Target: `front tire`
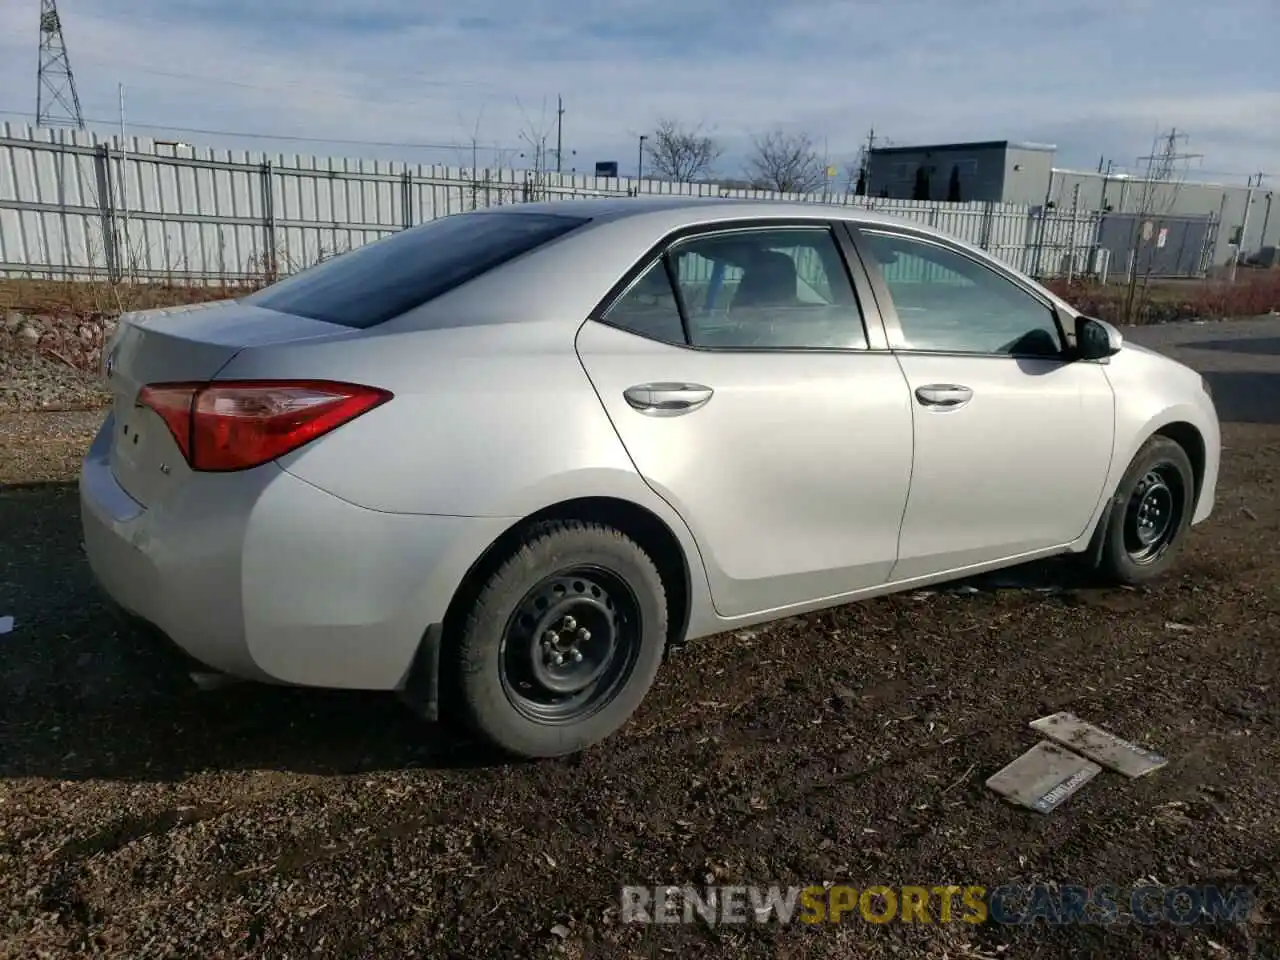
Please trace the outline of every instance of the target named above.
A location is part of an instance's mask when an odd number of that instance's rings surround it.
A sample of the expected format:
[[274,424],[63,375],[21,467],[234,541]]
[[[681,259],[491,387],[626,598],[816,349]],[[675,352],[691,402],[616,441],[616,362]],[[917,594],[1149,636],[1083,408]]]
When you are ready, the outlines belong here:
[[1184,449],[1173,440],[1163,436],[1154,436],[1147,441],[1136,455],[1117,488],[1110,515],[1104,534],[1097,571],[1108,582],[1121,585],[1137,585],[1149,582],[1163,574],[1174,561],[1194,513],[1195,481],[1192,465]]
[[483,584],[457,637],[446,641],[442,694],[454,702],[454,712],[472,731],[509,754],[527,758],[555,757],[577,752],[615,733],[631,716],[651,686],[663,656],[667,633],[667,608],[663,581],[652,559],[624,533],[601,524],[576,521],[553,521],[532,526]]

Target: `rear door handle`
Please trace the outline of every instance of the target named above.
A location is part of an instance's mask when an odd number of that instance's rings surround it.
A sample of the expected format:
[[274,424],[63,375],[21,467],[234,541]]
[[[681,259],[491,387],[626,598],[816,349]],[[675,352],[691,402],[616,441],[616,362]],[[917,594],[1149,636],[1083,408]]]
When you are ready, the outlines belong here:
[[930,384],[916,388],[915,395],[920,403],[927,406],[947,408],[953,408],[961,406],[969,402],[973,395],[973,390],[967,386],[952,384]]
[[673,416],[691,412],[705,405],[712,398],[713,390],[705,385],[674,382],[658,382],[632,386],[624,391],[624,397],[631,407],[649,416]]

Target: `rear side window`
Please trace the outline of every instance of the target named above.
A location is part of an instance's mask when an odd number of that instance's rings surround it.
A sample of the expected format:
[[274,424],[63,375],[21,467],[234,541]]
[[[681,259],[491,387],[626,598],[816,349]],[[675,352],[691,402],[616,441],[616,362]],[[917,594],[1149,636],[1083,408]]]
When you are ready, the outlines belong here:
[[684,346],[687,342],[677,297],[668,275],[665,258],[660,258],[651,265],[634,283],[621,298],[608,309],[604,319],[609,324],[632,333],[665,343]]
[[369,328],[405,313],[514,258],[547,243],[588,222],[583,218],[547,214],[487,212],[447,216],[400,232],[334,258],[270,286],[246,298],[247,304],[358,329]]

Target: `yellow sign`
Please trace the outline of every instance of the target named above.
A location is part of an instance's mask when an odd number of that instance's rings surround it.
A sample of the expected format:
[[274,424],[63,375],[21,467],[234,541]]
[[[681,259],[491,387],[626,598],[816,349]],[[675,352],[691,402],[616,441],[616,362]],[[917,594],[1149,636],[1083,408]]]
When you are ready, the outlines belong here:
[[804,889],[800,896],[800,920],[805,923],[839,923],[846,915],[876,924],[883,924],[895,921],[909,923],[948,923],[957,921],[974,924],[986,922],[988,915],[984,886],[939,886],[930,888],[919,886],[906,886],[896,889],[885,886],[871,886],[861,889],[852,886],[834,885],[830,887],[812,886]]

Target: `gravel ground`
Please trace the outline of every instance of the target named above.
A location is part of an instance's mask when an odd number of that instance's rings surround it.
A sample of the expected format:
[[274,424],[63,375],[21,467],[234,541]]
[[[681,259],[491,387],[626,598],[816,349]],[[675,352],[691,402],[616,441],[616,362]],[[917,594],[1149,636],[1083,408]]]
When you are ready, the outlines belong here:
[[103,344],[116,327],[116,321],[105,315],[46,315],[7,311],[0,315],[0,413],[100,407],[109,401],[109,394],[103,389],[97,373]]
[[[0,414],[0,483],[37,482],[0,491],[0,615],[16,616],[14,632],[0,636],[0,957],[153,957],[533,957],[1189,957],[1280,956],[1273,927],[1280,870],[1280,803],[1276,796],[1280,612],[1280,321],[1147,328],[1132,335],[1207,371],[1224,415],[1226,452],[1215,517],[1194,532],[1180,566],[1151,589],[1101,590],[1077,581],[1063,564],[1043,564],[974,582],[975,589],[900,595],[698,642],[668,665],[641,711],[620,736],[578,758],[532,764],[502,763],[449,731],[421,726],[387,697],[245,686],[199,693],[166,650],[111,622],[91,586],[80,551],[73,470],[101,413]],[[704,883],[709,875],[722,882],[988,885],[1021,881],[1255,885],[1264,901],[1249,925],[1135,928],[970,925],[646,926],[612,923],[622,884]],[[1027,721],[1064,708],[1168,754],[1169,766],[1136,782],[1104,774],[1047,818],[1006,806],[982,782],[1034,741]]]

